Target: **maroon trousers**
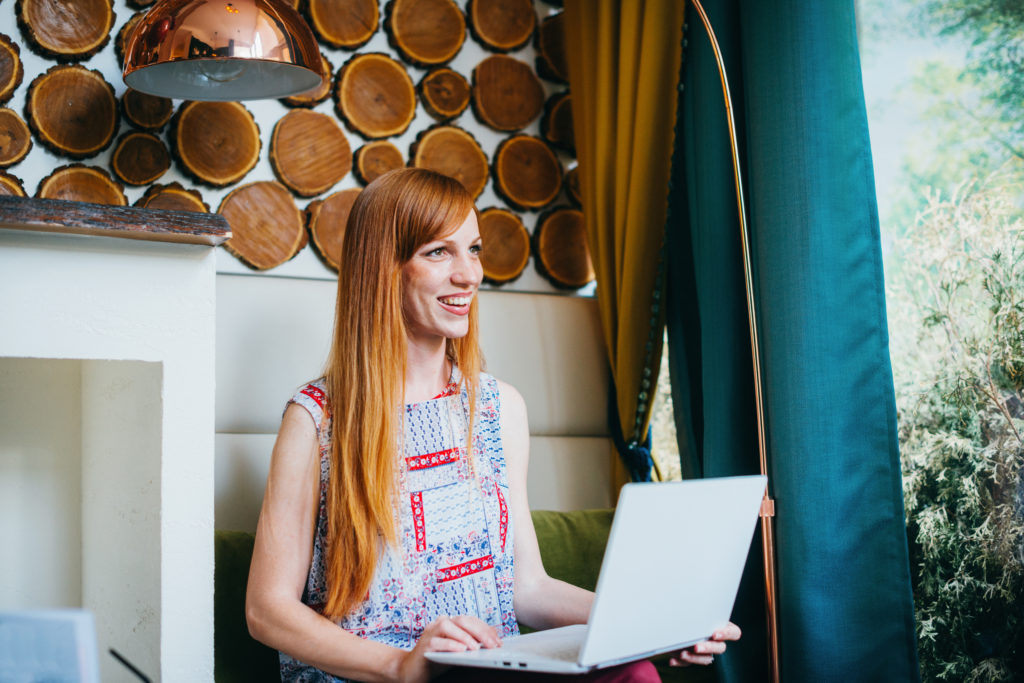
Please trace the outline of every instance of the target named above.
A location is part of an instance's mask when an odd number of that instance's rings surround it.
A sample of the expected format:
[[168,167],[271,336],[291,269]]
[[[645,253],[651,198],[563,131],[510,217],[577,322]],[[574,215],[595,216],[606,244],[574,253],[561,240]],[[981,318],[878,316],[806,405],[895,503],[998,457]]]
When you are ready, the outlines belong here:
[[640,661],[628,664],[597,670],[583,675],[566,675],[465,667],[454,667],[435,679],[439,683],[476,683],[481,681],[499,683],[660,683],[661,679],[654,665],[648,661]]

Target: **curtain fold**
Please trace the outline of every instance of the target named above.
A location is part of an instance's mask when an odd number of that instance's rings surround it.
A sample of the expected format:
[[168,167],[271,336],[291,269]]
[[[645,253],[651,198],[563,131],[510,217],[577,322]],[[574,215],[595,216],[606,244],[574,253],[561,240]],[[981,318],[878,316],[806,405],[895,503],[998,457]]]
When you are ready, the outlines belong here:
[[[770,486],[775,498],[781,669],[784,681],[914,681],[918,675],[877,214],[852,2],[815,3],[751,0],[704,0],[726,60],[746,177],[765,394]],[[671,372],[684,471],[711,477],[758,471],[751,361],[738,223],[721,89],[713,53],[695,16],[689,21],[666,246]],[[767,680],[760,549],[756,541],[733,616],[747,634],[721,661],[720,672],[726,681]]]
[[659,265],[664,232],[673,130],[676,118],[675,99],[681,53],[683,4],[677,0],[646,0],[642,2],[567,0],[565,4],[565,36],[580,182],[589,246],[597,281],[596,293],[615,392],[613,431],[620,428],[620,451],[633,479],[649,479],[652,464],[646,436],[661,354],[664,311],[660,302],[664,284]]

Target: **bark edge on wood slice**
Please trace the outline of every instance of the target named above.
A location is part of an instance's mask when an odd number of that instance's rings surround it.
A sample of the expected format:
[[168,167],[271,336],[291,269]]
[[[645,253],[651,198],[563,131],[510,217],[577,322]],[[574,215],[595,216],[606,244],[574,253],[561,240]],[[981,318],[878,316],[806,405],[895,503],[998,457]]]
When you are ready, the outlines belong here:
[[26,157],[32,146],[31,133],[25,121],[14,111],[5,107],[0,109],[0,168],[5,168],[16,164]]
[[531,250],[531,239],[528,231],[518,214],[503,208],[492,207],[480,212],[479,227],[483,247],[479,255],[485,280],[496,285],[502,285],[513,281],[520,276],[529,262]]
[[297,109],[289,112],[278,121],[272,133],[269,156],[274,171],[279,180],[299,196],[310,197],[318,195],[332,187],[350,172],[352,164],[351,149],[343,131],[334,118],[322,113],[303,109]]
[[537,73],[543,78],[550,81],[563,84],[568,84],[568,69],[565,51],[564,38],[563,13],[546,16],[538,28],[535,39]]
[[567,196],[576,207],[582,206],[582,198],[580,184],[580,176],[579,165],[575,166],[566,173],[563,184],[566,191]]
[[142,130],[153,132],[160,130],[169,122],[174,112],[172,99],[146,94],[128,87],[120,99],[120,110],[126,121],[133,126]]
[[465,39],[466,27],[465,16],[453,0],[390,0],[386,6],[385,30],[389,43],[405,61],[417,67],[424,68],[445,64],[455,57],[461,49]]
[[525,46],[533,35],[537,20],[532,0],[469,0],[467,7],[468,23],[472,37],[486,49],[498,52],[509,52],[517,50]]
[[541,136],[548,143],[575,156],[574,125],[571,109],[571,96],[567,90],[553,95],[546,102],[540,126]]
[[410,166],[429,169],[456,179],[462,184],[475,200],[486,186],[489,173],[486,155],[472,134],[457,126],[442,124],[436,124],[420,133],[410,149]]
[[447,122],[461,115],[469,105],[471,94],[470,84],[466,78],[449,67],[438,67],[425,74],[417,86],[417,91],[427,113],[440,122]]
[[583,214],[580,210],[567,207],[556,207],[540,215],[534,235],[535,264],[539,273],[555,286],[564,289],[578,289],[593,281],[595,276],[587,242]]
[[474,113],[481,122],[497,131],[510,132],[523,129],[539,116],[544,104],[544,89],[530,66],[512,57],[504,55],[491,55],[477,64],[472,73],[472,101]]
[[355,50],[368,42],[376,32],[379,24],[379,8],[377,0],[308,0],[305,4],[305,14],[310,26],[320,41],[336,48]]
[[45,57],[54,58],[62,62],[80,61],[89,58],[101,50],[109,39],[115,19],[112,0],[75,0],[71,2],[56,2],[52,0],[16,0],[17,21],[31,48]]
[[366,143],[356,151],[353,166],[354,174],[358,181],[365,185],[387,172],[405,166],[405,160],[400,150],[391,142],[384,140],[379,140]]
[[127,41],[135,27],[139,22],[147,13],[146,11],[140,11],[135,13],[120,27],[114,40],[115,54],[118,60],[118,64],[123,70],[125,63],[125,58],[127,50]]
[[308,205],[305,212],[308,229],[316,252],[323,262],[334,271],[339,271],[342,252],[342,245],[348,218],[355,200],[361,192],[361,188],[349,188],[333,193],[322,200],[315,200]]
[[350,58],[338,72],[333,90],[337,113],[350,129],[368,139],[379,139],[400,135],[405,132],[415,117],[416,101],[415,90],[411,77],[401,64],[384,53],[361,53]]
[[217,212],[226,218],[232,230],[232,237],[223,245],[233,254],[248,266],[258,270],[265,270],[278,266],[294,257],[304,244],[305,232],[301,214],[293,199],[291,192],[283,185],[275,181],[258,181],[235,188],[223,198]]
[[18,45],[7,35],[0,32],[0,105],[4,104],[11,98],[23,79],[24,70]]
[[99,153],[111,143],[118,124],[118,109],[113,87],[107,82],[99,71],[91,70],[79,65],[56,65],[36,77],[30,84],[25,103],[25,111],[29,126],[43,145],[57,154],[75,159],[83,159]]
[[142,197],[134,203],[135,207],[179,211],[188,211],[200,213],[208,213],[210,209],[208,204],[203,200],[202,196],[197,190],[186,188],[176,181],[166,184],[155,184],[150,186]]
[[119,138],[111,157],[111,167],[117,177],[124,183],[136,186],[147,185],[159,179],[170,167],[170,154],[161,139],[151,133],[136,131],[130,131]]
[[22,182],[17,176],[0,170],[0,196],[12,196],[25,197],[27,196]]
[[261,144],[259,128],[251,112],[238,102],[187,101],[182,103],[174,117],[171,136],[173,153],[185,171],[198,181],[214,187],[224,187],[239,181],[257,164],[261,149]]
[[333,76],[333,66],[326,56],[321,51],[320,73],[322,80],[321,85],[308,91],[280,99],[283,104],[290,107],[311,108],[324,101],[330,96]]
[[132,7],[137,8],[145,8],[151,6],[157,0],[126,0],[127,4]]
[[41,180],[35,196],[42,199],[55,199],[121,206],[126,206],[128,203],[121,184],[112,178],[108,172],[102,168],[76,163],[60,167]]
[[495,192],[512,207],[521,210],[538,210],[548,205],[556,199],[561,189],[562,167],[556,155],[542,139],[519,133],[501,142],[492,160]]

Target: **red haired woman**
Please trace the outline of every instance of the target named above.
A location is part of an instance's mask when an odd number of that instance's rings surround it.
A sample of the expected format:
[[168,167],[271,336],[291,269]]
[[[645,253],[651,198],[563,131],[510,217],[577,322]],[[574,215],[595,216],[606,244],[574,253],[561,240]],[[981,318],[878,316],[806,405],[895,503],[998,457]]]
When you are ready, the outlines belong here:
[[[283,681],[425,681],[438,672],[423,656],[425,652],[499,646],[501,638],[517,633],[519,621],[539,629],[587,621],[593,594],[547,576],[541,562],[526,496],[528,436],[526,407],[515,389],[481,372],[476,295],[482,276],[477,215],[471,198],[457,181],[426,170],[404,169],[388,173],[366,187],[354,204],[345,233],[332,346],[323,377],[301,389],[287,406],[274,450],[256,540],[247,593],[246,615],[252,636],[280,651]],[[739,633],[729,629],[720,640],[703,643],[679,654],[683,662],[706,663]],[[642,662],[589,677],[593,680],[658,680],[652,665]]]

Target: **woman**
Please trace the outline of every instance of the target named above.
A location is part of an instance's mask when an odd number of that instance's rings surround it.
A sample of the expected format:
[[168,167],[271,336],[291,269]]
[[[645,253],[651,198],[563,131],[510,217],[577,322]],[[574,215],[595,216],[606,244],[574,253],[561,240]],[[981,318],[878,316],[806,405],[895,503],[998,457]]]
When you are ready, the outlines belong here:
[[[247,588],[247,619],[252,636],[280,651],[283,681],[332,681],[335,677],[369,681],[424,681],[439,672],[424,658],[424,652],[500,646],[500,638],[516,634],[518,621],[539,629],[587,621],[592,593],[547,577],[541,562],[526,497],[528,434],[525,404],[515,389],[481,372],[475,295],[482,279],[477,214],[471,198],[458,182],[430,171],[401,168],[367,185],[353,206],[345,234],[332,347],[323,378],[302,388],[286,408],[272,458]],[[680,653],[678,663],[706,663],[740,632],[730,624],[717,638]],[[658,676],[643,662],[614,673],[635,680]]]

